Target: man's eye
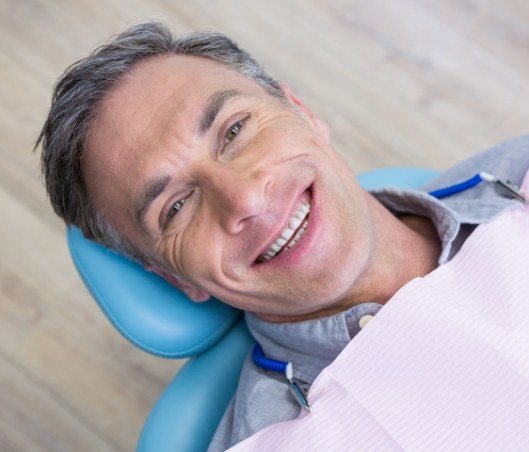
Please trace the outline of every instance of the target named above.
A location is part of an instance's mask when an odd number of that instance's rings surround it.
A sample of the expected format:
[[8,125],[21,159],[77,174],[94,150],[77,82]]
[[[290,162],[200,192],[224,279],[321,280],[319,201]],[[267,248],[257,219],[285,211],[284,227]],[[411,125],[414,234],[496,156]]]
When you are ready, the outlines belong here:
[[168,211],[166,217],[167,215],[166,226],[171,222],[171,221],[182,209],[187,199],[188,198],[184,198],[179,200],[172,204]]
[[226,144],[232,141],[238,135],[242,128],[246,119],[241,119],[231,126],[227,131],[225,135],[225,144]]

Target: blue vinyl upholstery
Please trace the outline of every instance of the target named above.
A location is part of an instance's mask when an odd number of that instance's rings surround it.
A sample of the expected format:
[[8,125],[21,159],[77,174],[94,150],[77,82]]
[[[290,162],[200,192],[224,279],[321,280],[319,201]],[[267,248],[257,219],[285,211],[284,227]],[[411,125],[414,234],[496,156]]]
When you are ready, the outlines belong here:
[[235,392],[244,359],[254,342],[247,330],[245,322],[241,320],[220,342],[209,351],[190,360],[180,371],[162,395],[152,411],[144,427],[137,450],[143,452],[194,451],[198,452],[206,450],[216,427],[221,419],[233,393]]
[[[67,227],[67,237],[72,258],[85,284],[108,319],[123,336],[136,346],[150,353],[167,358],[196,357],[189,360],[162,395],[149,416],[138,444],[140,452],[191,451],[205,451],[236,386],[242,363],[253,342],[241,317],[243,313],[216,300],[201,304],[194,303],[183,294],[156,275],[147,272],[139,265],[86,239],[76,227]],[[363,188],[370,189],[386,186],[417,188],[437,175],[436,171],[414,168],[383,168],[358,176]]]
[[184,294],[155,274],[145,271],[142,266],[85,238],[77,227],[69,227],[67,231],[68,242],[72,258],[80,275],[94,298],[104,313],[117,330],[128,340],[138,347],[152,354],[168,358],[179,358],[197,355],[207,350],[221,339],[234,324],[241,318],[242,312],[222,303],[217,300],[211,300],[206,303],[194,303]]

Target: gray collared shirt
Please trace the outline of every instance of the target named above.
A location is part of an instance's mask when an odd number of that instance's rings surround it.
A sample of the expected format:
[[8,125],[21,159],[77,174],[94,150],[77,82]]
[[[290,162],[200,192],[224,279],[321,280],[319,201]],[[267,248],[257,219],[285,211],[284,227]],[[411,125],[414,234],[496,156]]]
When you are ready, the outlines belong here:
[[[486,171],[520,186],[529,165],[529,134],[504,143],[464,161],[417,190],[399,189],[389,187],[370,191],[387,209],[396,214],[410,213],[430,218],[436,229],[442,245],[439,265],[446,263],[458,252],[466,239],[478,224],[486,221],[515,202],[493,184],[482,183],[471,189],[441,200],[428,195],[429,191],[448,186],[471,177],[480,171]],[[261,345],[266,356],[277,360],[293,362],[294,376],[303,389],[307,390],[321,371],[331,363],[360,330],[361,319],[365,316],[374,316],[383,307],[380,303],[366,302],[332,316],[303,322],[277,323],[265,322],[247,311],[246,321],[253,336]],[[291,398],[284,376],[255,367],[249,355],[244,364],[237,390],[216,432],[208,450],[212,452],[226,449],[264,428],[274,423],[290,420],[298,416],[300,408]]]

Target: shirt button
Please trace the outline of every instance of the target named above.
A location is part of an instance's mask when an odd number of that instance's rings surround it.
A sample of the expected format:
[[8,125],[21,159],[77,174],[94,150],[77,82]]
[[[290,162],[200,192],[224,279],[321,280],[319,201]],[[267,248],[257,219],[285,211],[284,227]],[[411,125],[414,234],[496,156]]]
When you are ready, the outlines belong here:
[[363,329],[367,324],[374,316],[372,315],[363,315],[359,320],[358,324],[359,324],[360,329]]

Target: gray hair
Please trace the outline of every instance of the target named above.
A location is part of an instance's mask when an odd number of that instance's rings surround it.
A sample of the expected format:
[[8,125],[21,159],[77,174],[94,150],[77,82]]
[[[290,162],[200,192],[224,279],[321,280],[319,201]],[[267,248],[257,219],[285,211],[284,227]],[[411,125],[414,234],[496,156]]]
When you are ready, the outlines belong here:
[[131,27],[107,43],[97,48],[87,57],[68,67],[55,85],[50,109],[45,123],[38,137],[35,148],[42,144],[41,167],[47,191],[55,213],[69,225],[73,224],[80,228],[86,237],[100,243],[144,264],[149,264],[153,259],[143,254],[121,237],[118,231],[89,198],[82,174],[81,165],[89,123],[97,107],[108,92],[139,61],[152,56],[163,54],[192,55],[214,60],[256,81],[275,97],[284,100],[284,95],[278,83],[264,72],[263,68],[245,51],[225,35],[214,32],[200,32],[187,34],[175,39],[165,25],[155,22],[148,22]]

